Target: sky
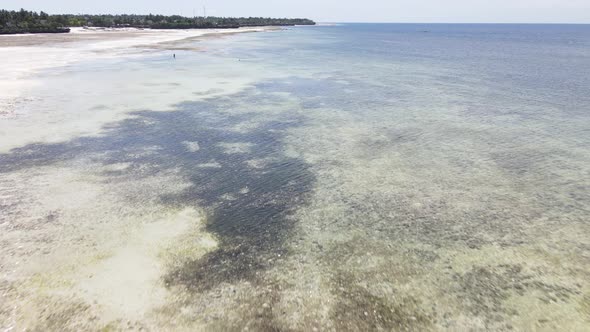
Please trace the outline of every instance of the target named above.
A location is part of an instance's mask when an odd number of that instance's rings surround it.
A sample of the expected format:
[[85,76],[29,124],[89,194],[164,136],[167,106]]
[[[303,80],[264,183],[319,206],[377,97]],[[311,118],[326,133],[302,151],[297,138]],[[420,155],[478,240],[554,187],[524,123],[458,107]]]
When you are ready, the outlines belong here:
[[313,19],[319,22],[375,22],[458,23],[590,23],[590,0],[353,0],[194,0],[15,0],[0,0],[0,9],[25,9],[38,11],[42,10],[49,13],[84,13],[97,14],[101,13],[176,14],[187,16],[203,15],[203,6],[205,6],[207,15],[222,16],[304,17]]

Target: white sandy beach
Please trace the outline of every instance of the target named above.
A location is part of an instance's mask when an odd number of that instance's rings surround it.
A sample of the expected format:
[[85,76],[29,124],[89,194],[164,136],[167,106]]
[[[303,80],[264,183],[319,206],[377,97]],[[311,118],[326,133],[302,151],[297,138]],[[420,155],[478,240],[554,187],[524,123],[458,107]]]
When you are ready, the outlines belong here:
[[0,114],[9,114],[16,98],[22,95],[27,88],[35,84],[34,74],[44,69],[62,66],[89,59],[129,56],[137,55],[162,43],[175,42],[190,38],[204,37],[210,35],[218,35],[262,31],[267,28],[217,29],[204,30],[200,29],[190,30],[149,30],[128,29],[106,30],[92,30],[80,28],[72,28],[72,32],[68,34],[46,34],[12,35],[0,36],[0,76],[4,79],[0,80],[0,90],[4,92],[0,97]]
[[[195,40],[248,32],[258,32],[277,29],[265,27],[234,29],[156,30],[121,29],[111,30],[95,30],[75,28],[68,34],[40,34],[0,36],[0,92],[0,121],[10,121],[0,128],[0,153],[8,151],[13,148],[37,141],[61,141],[80,134],[95,134],[104,123],[121,119],[122,114],[131,110],[111,107],[108,114],[93,114],[95,121],[77,121],[70,129],[61,128],[58,135],[56,130],[45,132],[46,127],[35,127],[34,122],[43,123],[60,117],[55,115],[60,110],[51,110],[47,115],[47,121],[28,121],[25,128],[9,119],[17,117],[41,116],[22,109],[18,113],[19,106],[40,99],[35,93],[30,93],[31,89],[38,87],[44,71],[54,68],[101,59],[123,59],[141,56],[151,52],[169,52],[171,57],[172,52],[186,50],[198,50],[194,45]],[[167,107],[167,102],[178,98],[161,99],[162,104],[150,106]],[[207,84],[202,91],[217,89],[213,84]],[[60,122],[60,126],[67,126],[67,122]],[[242,85],[237,82],[236,90]],[[226,84],[225,89],[231,88]]]

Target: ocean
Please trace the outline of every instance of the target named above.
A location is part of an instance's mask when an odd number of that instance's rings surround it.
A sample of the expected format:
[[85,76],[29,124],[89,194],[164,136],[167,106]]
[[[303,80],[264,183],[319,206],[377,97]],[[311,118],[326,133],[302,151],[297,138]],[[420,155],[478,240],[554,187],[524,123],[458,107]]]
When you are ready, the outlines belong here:
[[[93,59],[43,71],[40,82],[18,106],[16,118],[0,122],[0,131],[21,137],[23,141],[0,155],[0,186],[6,198],[0,202],[5,253],[34,267],[40,259],[49,266],[28,268],[5,279],[8,298],[54,303],[58,327],[77,319],[75,326],[117,326],[122,321],[149,329],[270,330],[585,330],[590,321],[590,25],[401,24],[336,24],[186,41],[167,50],[148,50],[119,58]],[[138,298],[160,285],[162,296],[145,298],[150,306],[119,298],[123,295]],[[144,253],[154,251],[159,269],[153,272]],[[159,235],[180,224],[185,225],[162,242]],[[129,264],[133,278],[116,277]],[[150,274],[150,280],[139,282],[134,293],[134,281]],[[13,240],[33,251],[20,252]]]

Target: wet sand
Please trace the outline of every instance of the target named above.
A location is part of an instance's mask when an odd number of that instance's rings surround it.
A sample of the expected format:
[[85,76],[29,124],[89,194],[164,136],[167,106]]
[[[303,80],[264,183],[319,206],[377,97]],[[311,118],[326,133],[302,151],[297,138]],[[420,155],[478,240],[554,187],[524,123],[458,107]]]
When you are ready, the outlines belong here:
[[80,28],[73,28],[71,33],[65,34],[50,34],[4,35],[0,36],[0,72],[3,78],[0,84],[0,88],[3,92],[0,98],[0,116],[11,116],[14,112],[14,106],[20,102],[19,98],[29,88],[34,87],[38,82],[31,76],[42,70],[94,59],[120,58],[140,55],[151,50],[199,50],[193,46],[186,48],[185,43],[193,45],[195,41],[232,35],[238,33],[268,31],[277,30],[277,27],[256,27],[250,28],[211,30],[206,29],[194,30],[155,30],[147,29],[87,30]]
[[[129,30],[99,31],[76,28],[70,34],[45,34],[0,36],[0,72],[3,78],[0,82],[0,120],[22,117],[39,117],[46,113],[48,119],[30,122],[35,123],[52,122],[51,118],[60,118],[48,112],[30,112],[27,104],[42,99],[31,91],[39,88],[46,89],[48,94],[52,93],[50,88],[41,86],[40,82],[51,73],[51,69],[73,66],[79,63],[103,60],[124,61],[163,51],[172,60],[172,53],[180,51],[199,51],[198,42],[243,33],[281,30],[274,27],[255,27],[251,28],[212,30]],[[52,129],[48,131],[46,125],[34,129],[14,127],[14,123],[0,128],[0,152],[6,152],[12,148],[22,145],[25,139],[29,142],[62,140],[81,134],[95,134],[99,132],[102,124],[124,118],[129,109],[123,110],[119,107],[100,105],[108,114],[101,112],[93,112],[94,120],[83,119],[69,128]],[[206,92],[201,97],[213,96],[211,90],[223,92],[233,88],[235,92],[248,84],[249,79],[243,77],[240,82],[233,80],[233,85],[225,84],[222,79],[217,83],[211,80],[191,81],[192,86],[202,85],[196,93]],[[162,97],[146,103],[146,107],[152,107],[157,109],[170,108],[171,103],[181,100],[181,95],[167,98]],[[160,81],[152,86],[154,93],[162,94],[167,80],[175,80],[170,77],[163,77]],[[170,86],[166,87],[166,91],[173,95],[177,82],[170,82]],[[100,89],[108,89],[97,84],[96,96],[100,94]],[[122,85],[129,89],[123,82],[111,82],[110,84]],[[137,108],[141,107],[141,103],[136,101]],[[61,125],[67,124],[60,121]]]

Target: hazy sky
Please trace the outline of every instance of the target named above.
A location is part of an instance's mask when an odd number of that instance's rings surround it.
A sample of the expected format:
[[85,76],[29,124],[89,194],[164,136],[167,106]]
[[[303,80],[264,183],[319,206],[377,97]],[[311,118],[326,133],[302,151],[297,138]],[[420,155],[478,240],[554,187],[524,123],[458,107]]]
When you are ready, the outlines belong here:
[[505,22],[590,23],[590,0],[357,0],[209,0],[198,0],[194,1],[180,0],[0,0],[0,8],[15,9],[43,10],[50,13],[148,13],[177,14],[192,16],[195,9],[197,15],[202,15],[204,5],[208,15],[225,16],[306,17],[321,22]]

